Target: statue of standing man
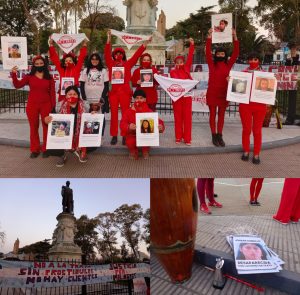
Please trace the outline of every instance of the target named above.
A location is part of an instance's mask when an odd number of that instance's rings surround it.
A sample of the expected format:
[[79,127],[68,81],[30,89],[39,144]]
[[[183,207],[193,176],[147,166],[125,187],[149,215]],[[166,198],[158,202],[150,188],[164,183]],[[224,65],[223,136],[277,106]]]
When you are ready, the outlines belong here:
[[67,181],[66,184],[66,186],[62,186],[62,192],[61,190],[62,200],[63,212],[73,214],[74,206],[73,196],[73,192],[71,188],[70,187],[70,181]]

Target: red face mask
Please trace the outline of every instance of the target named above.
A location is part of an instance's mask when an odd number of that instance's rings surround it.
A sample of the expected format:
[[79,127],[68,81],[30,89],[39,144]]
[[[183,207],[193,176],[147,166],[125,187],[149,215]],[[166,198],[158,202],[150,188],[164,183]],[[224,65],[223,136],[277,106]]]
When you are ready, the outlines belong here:
[[67,69],[68,68],[72,68],[74,65],[74,63],[68,62],[66,64]]
[[151,62],[149,61],[142,61],[142,63],[141,64],[143,68],[150,68],[151,64]]
[[185,68],[184,64],[179,64],[181,65],[176,65],[176,68],[180,70],[184,70]]
[[145,105],[146,105],[146,103],[142,101],[138,101],[134,102],[134,107],[136,111],[141,111],[143,110]]
[[74,104],[78,102],[78,97],[71,96],[71,97],[66,98],[67,102],[70,104]]
[[259,67],[260,63],[259,61],[251,61],[249,62],[250,68],[251,69],[255,69]]
[[121,62],[123,58],[123,55],[115,55],[115,60],[119,62]]

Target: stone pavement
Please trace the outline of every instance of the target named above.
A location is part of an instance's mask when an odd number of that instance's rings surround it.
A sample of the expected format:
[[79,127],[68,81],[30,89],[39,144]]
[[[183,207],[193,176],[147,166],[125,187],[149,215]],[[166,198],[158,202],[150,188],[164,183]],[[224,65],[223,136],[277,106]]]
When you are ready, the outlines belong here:
[[[196,248],[208,248],[221,251],[232,255],[232,251],[225,239],[226,234],[234,232],[240,232],[243,227],[261,235],[269,247],[275,251],[285,262],[283,269],[300,275],[300,224],[291,224],[287,226],[282,225],[273,221],[272,216],[276,211],[279,204],[281,191],[283,186],[283,179],[265,179],[259,200],[263,203],[261,207],[252,207],[248,204],[249,200],[249,187],[250,179],[215,179],[215,192],[218,193],[218,201],[222,203],[224,208],[212,208],[212,215],[207,216],[199,213],[196,241]],[[151,282],[151,294],[157,295],[160,294],[225,294],[262,294],[236,281],[228,280],[223,291],[216,290],[212,287],[213,273],[206,268],[195,261],[193,267],[192,279],[181,285],[175,285],[171,283],[167,275],[153,254],[151,257],[152,277]],[[264,294],[286,294],[273,289],[266,288]]]

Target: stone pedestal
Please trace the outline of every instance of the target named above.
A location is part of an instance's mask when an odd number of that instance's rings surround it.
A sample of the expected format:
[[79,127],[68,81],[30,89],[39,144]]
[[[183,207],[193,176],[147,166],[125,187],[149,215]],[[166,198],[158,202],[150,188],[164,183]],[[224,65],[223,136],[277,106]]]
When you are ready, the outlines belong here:
[[49,259],[54,261],[65,260],[71,260],[81,262],[81,258],[82,252],[79,246],[74,243],[74,236],[77,230],[75,222],[76,218],[72,214],[68,213],[60,213],[56,218],[58,222],[53,234],[53,245],[51,249],[50,247],[49,254]]

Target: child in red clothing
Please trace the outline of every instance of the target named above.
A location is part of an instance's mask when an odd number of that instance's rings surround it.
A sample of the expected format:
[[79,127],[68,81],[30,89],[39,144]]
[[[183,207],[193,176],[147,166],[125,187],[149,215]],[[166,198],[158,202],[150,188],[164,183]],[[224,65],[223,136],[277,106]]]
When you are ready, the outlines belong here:
[[[172,102],[174,113],[175,135],[175,141],[177,145],[184,139],[185,144],[189,146],[191,145],[192,137],[192,97],[188,93],[181,97],[175,102]],[[175,68],[170,71],[170,77],[177,79],[192,79],[190,72],[193,60],[194,48],[194,40],[191,38],[189,38],[190,44],[188,56],[186,62],[183,56],[177,56],[175,59]]]
[[131,80],[133,88],[134,87],[136,87],[136,89],[141,89],[145,92],[146,96],[146,101],[150,109],[154,112],[156,111],[156,106],[158,99],[157,88],[158,84],[154,79],[153,83],[153,87],[141,87],[141,76],[140,71],[146,69],[151,69],[153,73],[152,78],[156,73],[157,75],[157,71],[156,69],[152,64],[152,58],[150,54],[148,53],[144,53],[140,58],[140,67],[136,69],[133,73]]
[[[262,143],[262,129],[264,120],[267,110],[267,106],[264,104],[250,101],[249,104],[244,104],[240,103],[239,107],[239,111],[242,124],[242,143],[244,152],[241,158],[244,162],[249,160],[250,146],[250,137],[253,129],[254,145],[253,157],[252,161],[255,165],[260,163],[259,153],[260,154]],[[256,53],[251,53],[248,58],[249,67],[244,71],[252,73],[255,71],[259,71],[263,69],[261,69],[259,55]]]
[[[111,145],[115,145],[117,143],[118,127],[118,109],[120,104],[122,115],[129,108],[132,92],[130,85],[131,75],[131,70],[136,64],[138,59],[146,48],[147,44],[151,42],[152,38],[151,36],[143,45],[141,45],[129,60],[126,59],[126,55],[124,49],[120,48],[115,48],[111,54],[111,32],[112,31],[108,30],[107,35],[107,42],[105,46],[104,57],[105,55],[105,61],[109,71],[109,78],[112,82],[112,73],[113,67],[123,68],[124,76],[123,78],[124,82],[120,84],[112,84],[111,89],[109,93],[109,99],[111,112],[110,133],[112,137],[111,141]],[[125,139],[123,136],[123,144],[125,144]]]
[[85,59],[87,55],[87,40],[84,40],[80,53],[77,60],[76,56],[71,52],[67,54],[64,54],[61,62],[54,46],[54,42],[51,38],[49,41],[49,50],[50,58],[59,73],[60,78],[59,95],[59,101],[63,101],[66,96],[61,94],[62,80],[63,77],[67,77],[74,78],[74,85],[79,87],[79,79],[83,64]]
[[[212,135],[212,143],[216,146],[220,146],[224,148],[225,144],[222,133],[224,125],[225,113],[228,103],[226,100],[228,83],[227,77],[229,76],[229,73],[237,58],[239,54],[239,42],[237,38],[236,32],[233,28],[234,47],[232,55],[229,60],[227,54],[226,49],[221,47],[217,48],[213,57],[211,52],[212,42],[212,35],[213,29],[210,28],[206,43],[206,58],[209,69],[209,76],[208,87],[206,97],[210,112],[209,122]],[[216,115],[218,111],[218,118],[217,129],[216,126]]]
[[[27,85],[29,86],[29,91],[28,100],[26,108],[26,112],[30,127],[30,152],[31,150],[30,158],[37,158],[41,150],[44,158],[48,157],[48,154],[46,150],[47,134],[48,126],[45,124],[44,119],[55,107],[56,102],[55,91],[55,83],[53,78],[50,74],[45,60],[42,56],[36,56],[33,60],[33,65],[30,74],[25,75],[21,80],[18,80],[17,75],[17,67],[12,68],[12,78],[14,87],[21,88]],[[41,117],[43,132],[43,143],[40,147],[39,128],[39,117]]]
[[[140,113],[153,112],[148,106],[146,102],[146,95],[144,91],[140,89],[135,91],[133,95],[134,99],[134,103],[131,108],[124,112],[120,123],[120,127],[122,136],[126,136],[126,144],[130,152],[129,157],[132,159],[138,159],[138,149],[136,145],[136,113]],[[142,152],[144,160],[149,158],[149,147],[142,147]],[[163,132],[165,128],[163,121],[159,118],[159,132]]]

